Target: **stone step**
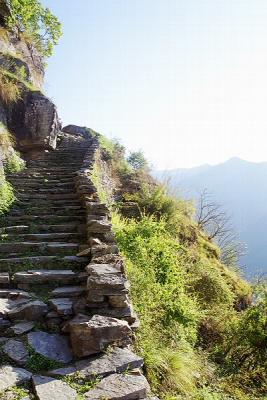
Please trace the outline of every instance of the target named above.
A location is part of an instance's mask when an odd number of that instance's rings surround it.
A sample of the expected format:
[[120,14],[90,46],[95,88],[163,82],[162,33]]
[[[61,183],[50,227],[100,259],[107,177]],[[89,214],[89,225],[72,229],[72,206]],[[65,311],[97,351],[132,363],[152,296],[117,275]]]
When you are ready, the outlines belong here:
[[79,221],[84,222],[84,218],[83,216],[71,215],[55,215],[57,216],[49,215],[40,215],[42,216],[34,215],[25,215],[21,216],[7,216],[5,220],[5,222],[16,222],[27,221],[25,222],[33,221],[36,223],[50,224],[50,223],[54,224],[59,223],[71,222],[71,223]]
[[8,299],[12,300],[25,299],[31,299],[31,295],[27,292],[22,290],[14,289],[1,289],[0,292],[0,298]]
[[16,178],[14,177],[25,179],[33,179],[31,178],[38,179],[51,179],[55,180],[70,179],[74,179],[77,173],[73,172],[65,173],[64,172],[55,174],[55,172],[53,171],[41,171],[43,170],[37,171],[33,171],[29,172],[27,169],[25,172],[21,172],[18,176],[18,174],[12,175],[7,175],[7,179],[8,181],[11,177]]
[[[74,189],[68,188],[58,188],[54,187],[50,188],[36,187],[36,186],[30,189],[30,194],[72,194],[74,193]],[[29,193],[29,189],[27,188],[23,185],[20,186],[16,186],[15,191],[16,189],[16,195],[25,194]]]
[[62,194],[54,194],[50,193],[44,194],[35,193],[29,192],[31,193],[26,193],[24,194],[20,193],[16,194],[16,196],[19,200],[32,199],[47,199],[51,200],[62,199],[74,199],[74,200],[78,198],[78,195],[74,193]]
[[52,181],[46,182],[36,181],[34,182],[30,179],[26,180],[26,179],[22,180],[14,179],[13,180],[9,179],[9,182],[13,184],[16,188],[16,190],[19,188],[25,188],[29,191],[29,188],[36,188],[36,191],[38,188],[43,189],[54,189],[52,188],[58,189],[62,188],[75,190],[75,186],[74,181],[68,181],[64,182],[58,181]]
[[71,243],[49,242],[10,242],[6,243],[0,243],[0,253],[13,253],[20,252],[18,253],[29,252],[38,252],[56,255],[56,254],[73,255],[77,254],[80,246],[76,243]]
[[16,201],[16,203],[14,203],[14,207],[17,206],[21,208],[28,208],[31,206],[40,206],[45,207],[48,209],[53,206],[81,206],[81,201],[77,199],[78,200],[68,199],[58,199],[46,201],[45,199],[31,199],[27,201]]
[[73,178],[65,177],[58,178],[56,179],[49,176],[47,178],[41,177],[34,177],[28,176],[30,177],[25,176],[21,177],[12,175],[7,179],[11,182],[19,183],[38,184],[42,185],[49,184],[53,185],[60,184],[71,184],[75,183]]
[[49,283],[72,284],[78,283],[81,279],[81,275],[78,273],[71,270],[55,270],[37,269],[35,270],[31,270],[18,272],[14,274],[13,279],[16,284],[45,284]]
[[56,298],[62,298],[77,297],[82,295],[86,293],[87,287],[85,286],[62,286],[64,287],[59,287],[55,289],[51,292],[51,295]]
[[[68,207],[64,207],[62,210],[62,207],[49,207],[49,209],[53,215],[66,215],[75,213],[75,215],[84,215],[85,217],[85,211],[82,207],[78,206],[70,206]],[[20,215],[31,214],[35,215],[37,214],[42,215],[47,213],[47,208],[41,208],[41,205],[38,209],[38,207],[33,207],[21,209],[12,209],[9,215],[11,216],[14,215]]]
[[[74,232],[77,231],[77,233],[85,234],[86,232],[86,225],[78,224],[73,223],[75,224],[70,224],[48,225],[38,225],[38,233],[39,232],[45,232],[49,234],[48,232],[53,232],[60,235],[61,234],[66,235],[71,234],[72,236]],[[28,234],[33,237],[34,234],[30,231],[37,228],[27,225],[15,225],[13,226],[9,226],[4,228],[0,228],[0,234],[8,235],[13,234],[14,234],[14,238],[21,234]]]
[[26,268],[36,268],[40,267],[45,268],[48,270],[52,269],[56,267],[61,269],[68,267],[75,269],[84,268],[87,263],[88,265],[88,258],[86,257],[66,256],[62,257],[54,256],[31,256],[27,257],[5,258],[0,259],[0,272],[4,272],[11,271],[19,267],[19,269]]
[[112,400],[131,400],[144,399],[148,397],[149,391],[149,385],[146,379],[143,375],[119,374],[114,374],[102,379],[94,388],[85,393],[85,400],[99,400],[103,399]]
[[[22,242],[20,241],[27,242],[39,242],[37,241],[56,242],[61,241],[68,242],[73,241],[73,243],[80,242],[83,238],[85,236],[80,233],[74,232],[63,232],[61,233],[55,232],[51,233],[37,233],[35,234],[31,233],[27,234],[27,233],[22,234],[20,233],[16,235],[10,234],[8,234],[7,240],[10,242]],[[5,239],[5,235],[0,235],[0,239]]]

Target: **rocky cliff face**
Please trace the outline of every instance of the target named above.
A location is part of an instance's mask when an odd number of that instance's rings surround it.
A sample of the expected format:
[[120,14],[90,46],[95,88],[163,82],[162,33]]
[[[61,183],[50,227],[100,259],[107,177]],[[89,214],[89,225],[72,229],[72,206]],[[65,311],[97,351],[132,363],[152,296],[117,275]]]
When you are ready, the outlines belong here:
[[60,127],[57,111],[55,105],[41,92],[44,75],[44,61],[35,47],[31,44],[27,38],[19,37],[5,28],[5,16],[7,16],[9,11],[5,1],[1,1],[0,8],[0,80],[2,77],[2,88],[4,83],[8,84],[6,90],[8,91],[10,84],[10,92],[16,91],[18,97],[14,100],[1,96],[2,91],[0,89],[0,123],[15,137],[15,148],[30,157],[32,153],[38,151],[56,147],[56,140]]

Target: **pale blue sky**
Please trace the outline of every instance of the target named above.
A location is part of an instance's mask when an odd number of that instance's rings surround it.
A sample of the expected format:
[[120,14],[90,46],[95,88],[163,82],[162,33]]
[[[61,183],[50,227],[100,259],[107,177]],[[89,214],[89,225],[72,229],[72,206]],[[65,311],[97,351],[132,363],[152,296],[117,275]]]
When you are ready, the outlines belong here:
[[64,35],[48,63],[46,78],[46,92],[55,101],[64,124],[71,123],[88,126],[111,137],[117,137],[131,150],[142,148],[148,160],[157,168],[189,167],[205,163],[218,163],[236,155],[251,161],[262,161],[267,159],[267,0],[75,0],[43,0],[58,16],[63,24]]

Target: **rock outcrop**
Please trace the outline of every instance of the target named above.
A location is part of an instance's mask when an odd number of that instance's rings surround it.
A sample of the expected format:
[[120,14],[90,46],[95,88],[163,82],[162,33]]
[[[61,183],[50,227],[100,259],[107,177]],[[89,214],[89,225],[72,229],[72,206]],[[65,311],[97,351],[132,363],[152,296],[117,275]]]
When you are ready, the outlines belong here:
[[0,98],[0,122],[12,133],[16,140],[16,149],[25,153],[30,153],[46,149],[56,148],[56,141],[60,128],[60,124],[56,108],[52,101],[41,92],[44,78],[44,60],[32,43],[28,42],[14,33],[6,29],[5,24],[5,18],[9,13],[8,1],[2,0],[0,11],[0,27],[4,33],[0,35],[0,74],[4,80],[11,82],[13,89],[16,85],[18,94],[16,99],[12,100]]

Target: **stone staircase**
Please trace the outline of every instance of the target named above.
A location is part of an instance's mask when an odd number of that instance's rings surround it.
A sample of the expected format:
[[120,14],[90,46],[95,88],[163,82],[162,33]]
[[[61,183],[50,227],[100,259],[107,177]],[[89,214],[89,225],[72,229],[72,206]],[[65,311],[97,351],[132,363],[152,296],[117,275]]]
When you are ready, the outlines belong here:
[[[44,153],[36,159],[28,162],[26,169],[20,173],[8,176],[8,180],[14,185],[17,200],[7,216],[0,220],[0,400],[18,399],[12,388],[17,385],[26,385],[28,395],[24,399],[54,400],[83,399],[140,399],[148,397],[149,389],[148,383],[139,370],[142,366],[142,360],[131,351],[132,331],[127,321],[110,317],[102,310],[93,308],[89,312],[86,305],[90,296],[88,292],[88,271],[96,276],[93,266],[88,269],[88,265],[91,261],[91,253],[85,252],[87,256],[80,256],[88,246],[86,208],[77,190],[77,173],[80,169],[84,158],[92,144],[92,140],[78,135],[64,134],[61,142],[56,151]],[[102,264],[101,269],[106,273],[115,270]]]

